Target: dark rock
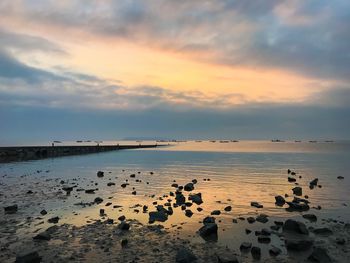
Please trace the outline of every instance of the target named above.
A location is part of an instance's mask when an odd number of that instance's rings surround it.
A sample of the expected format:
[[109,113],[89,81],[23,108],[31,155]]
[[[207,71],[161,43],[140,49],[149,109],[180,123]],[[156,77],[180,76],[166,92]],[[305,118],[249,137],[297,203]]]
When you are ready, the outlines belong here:
[[44,209],[40,211],[41,216],[42,215],[46,215],[47,213],[48,212]]
[[316,222],[317,220],[317,219],[316,215],[312,214],[305,214],[301,216],[304,216],[302,217],[312,222]]
[[176,258],[176,262],[179,263],[191,263],[196,261],[197,259],[197,258],[193,253],[192,251],[187,248],[183,247],[177,251]]
[[105,210],[104,209],[100,209],[99,212],[101,216],[105,215]]
[[261,223],[267,223],[268,221],[268,216],[265,214],[260,214],[256,217],[256,221],[260,222]]
[[258,242],[261,243],[270,243],[271,242],[271,238],[267,236],[258,236]]
[[124,222],[122,222],[118,225],[118,229],[125,230],[126,231],[130,229],[130,224],[126,222],[122,221]]
[[111,182],[107,183],[107,186],[115,186],[115,183],[114,182]]
[[346,242],[344,238],[341,237],[337,237],[339,238],[336,238],[336,243],[339,245],[344,245]]
[[215,223],[215,218],[213,217],[207,216],[209,217],[204,218],[203,223],[204,224],[210,224]]
[[99,197],[96,197],[94,200],[95,203],[98,204],[102,203],[103,201],[103,199]]
[[223,209],[228,212],[232,210],[232,206],[227,206]]
[[88,189],[84,191],[86,192],[84,193],[93,194],[95,193],[95,189]]
[[176,202],[177,205],[181,205],[185,203],[186,200],[184,195],[180,192],[176,192],[175,198]]
[[275,204],[279,206],[283,206],[284,205],[286,201],[285,201],[284,197],[283,197],[279,195],[277,196],[275,196]]
[[33,194],[33,191],[32,190],[28,190],[27,193],[28,194]]
[[53,217],[49,219],[48,220],[49,223],[54,223],[54,224],[58,223],[58,222],[60,218],[57,216],[55,217]]
[[197,204],[198,205],[202,204],[203,203],[201,193],[196,193],[198,194],[190,194],[188,199]]
[[263,208],[263,205],[262,205],[257,202],[253,201],[252,203],[251,201],[251,206],[258,208]]
[[135,191],[133,191],[132,194],[135,195],[138,193]]
[[245,250],[245,251],[250,249],[252,247],[252,243],[248,242],[243,242],[240,246],[240,250]]
[[122,247],[126,247],[128,243],[128,240],[126,239],[122,239],[121,241],[121,245]]
[[185,191],[190,191],[194,190],[194,186],[193,183],[189,183],[185,185],[184,188]]
[[253,246],[251,249],[251,252],[253,259],[258,260],[260,260],[261,256],[261,249],[258,247]]
[[338,176],[337,179],[344,179],[344,177],[342,176]]
[[98,171],[97,173],[97,177],[101,177],[100,178],[104,176],[104,172],[102,171]]
[[174,183],[170,186],[177,188],[178,186],[178,184]]
[[289,206],[286,210],[291,212],[296,211],[308,211],[310,208],[308,204],[304,203],[288,202],[287,203]]
[[134,174],[132,174],[131,173],[130,178],[135,178],[136,175]]
[[118,220],[123,221],[127,218],[123,215],[119,217],[118,216]]
[[318,178],[316,178],[309,183],[310,187],[312,187],[317,186],[318,182]]
[[282,251],[282,250],[278,248],[273,246],[270,250],[269,248],[269,254],[272,256],[278,256]]
[[292,177],[288,177],[288,182],[296,182],[296,179]]
[[217,233],[218,227],[216,223],[207,223],[199,229],[199,233],[202,238],[206,240],[217,240]]
[[51,239],[51,235],[46,231],[45,231],[43,232],[42,232],[33,237],[34,240],[43,240],[47,241]]
[[164,211],[152,211],[154,212],[149,212],[149,222],[153,222],[157,221],[164,222],[168,219],[168,213]]
[[188,217],[192,217],[193,213],[191,210],[187,209],[185,211],[185,215]]
[[17,212],[18,210],[18,206],[16,203],[15,205],[11,205],[11,206],[4,207],[4,210],[5,214],[13,214]]
[[247,220],[249,224],[255,223],[256,219],[253,217],[248,217]]
[[294,187],[292,190],[295,195],[300,196],[302,195],[302,188],[300,187]]
[[39,256],[38,252],[35,251],[24,254],[18,255],[16,257],[15,263],[37,263],[41,262],[42,258]]
[[293,232],[298,234],[307,235],[309,234],[309,232],[304,223],[291,219],[289,219],[284,223],[283,228],[283,232],[287,231],[288,232]]
[[61,188],[63,189],[62,190],[66,192],[68,195],[72,190],[73,192],[73,187],[69,186],[65,186]]
[[248,229],[245,229],[246,234],[250,234],[252,231]]
[[315,262],[324,263],[329,263],[333,262],[333,261],[328,254],[327,250],[325,248],[315,247],[313,250],[312,254],[309,256],[308,260]]
[[211,212],[211,215],[220,215],[221,213],[221,211],[219,210],[215,210]]
[[194,184],[196,184],[198,182],[197,179],[193,179],[192,182]]

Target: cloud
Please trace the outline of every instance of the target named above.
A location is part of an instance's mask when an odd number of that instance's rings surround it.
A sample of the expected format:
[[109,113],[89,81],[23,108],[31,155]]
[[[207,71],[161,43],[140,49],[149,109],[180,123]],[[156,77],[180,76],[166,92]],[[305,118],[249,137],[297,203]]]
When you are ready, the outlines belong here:
[[76,31],[89,33],[99,37],[124,39],[144,45],[181,52],[188,52],[198,60],[234,66],[241,65],[262,69],[271,68],[280,68],[312,77],[349,81],[348,69],[350,65],[349,53],[350,41],[350,17],[349,12],[350,2],[345,0],[335,0],[331,2],[326,0],[258,1],[237,1],[233,0],[217,1],[166,1],[157,0],[149,2],[131,1],[80,1],[64,1],[60,4],[56,1],[4,1],[0,8],[0,13],[5,17],[17,18],[50,28],[60,28],[64,35],[74,36]]

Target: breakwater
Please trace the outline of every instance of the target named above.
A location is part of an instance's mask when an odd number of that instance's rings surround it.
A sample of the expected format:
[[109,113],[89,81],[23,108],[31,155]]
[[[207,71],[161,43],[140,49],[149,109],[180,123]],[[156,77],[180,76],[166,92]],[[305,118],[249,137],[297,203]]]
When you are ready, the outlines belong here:
[[4,163],[5,162],[19,161],[32,160],[38,159],[51,158],[63,156],[75,155],[88,154],[102,152],[129,149],[154,148],[162,145],[152,144],[147,145],[106,145],[84,146],[26,146],[4,147],[0,147],[0,162]]

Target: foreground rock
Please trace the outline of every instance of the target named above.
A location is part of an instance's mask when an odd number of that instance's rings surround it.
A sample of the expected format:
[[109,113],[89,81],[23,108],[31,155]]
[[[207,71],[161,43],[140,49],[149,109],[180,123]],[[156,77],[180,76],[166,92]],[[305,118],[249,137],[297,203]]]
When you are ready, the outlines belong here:
[[42,258],[39,256],[38,252],[34,251],[33,252],[25,253],[27,254],[22,254],[17,256],[16,259],[15,263],[37,263],[41,262]]
[[308,259],[311,261],[315,262],[324,263],[329,263],[333,262],[333,261],[328,254],[327,250],[325,248],[321,248],[317,247],[315,248],[314,248],[312,253],[309,257]]
[[283,232],[292,232],[297,234],[308,235],[309,233],[309,232],[304,223],[292,219],[288,219],[284,224],[282,228],[283,230]]
[[187,248],[183,247],[177,251],[176,258],[176,262],[179,263],[191,263],[197,260],[197,258],[193,253],[192,251]]

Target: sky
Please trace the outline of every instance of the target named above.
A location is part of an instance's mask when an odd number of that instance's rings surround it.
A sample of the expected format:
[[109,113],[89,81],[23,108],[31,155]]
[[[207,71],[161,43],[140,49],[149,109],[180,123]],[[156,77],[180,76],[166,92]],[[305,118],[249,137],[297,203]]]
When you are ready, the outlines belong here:
[[0,144],[10,144],[34,141],[92,139],[119,139],[127,137],[169,138],[182,139],[199,138],[256,139],[350,139],[350,1],[346,0],[260,0],[242,1],[228,0],[216,1],[194,0],[155,0],[149,1],[113,0],[1,0],[0,5]]

